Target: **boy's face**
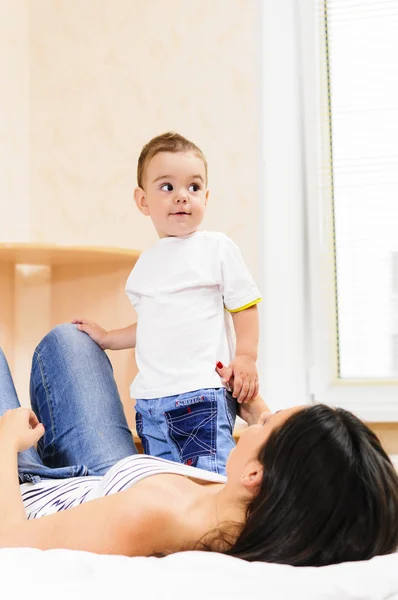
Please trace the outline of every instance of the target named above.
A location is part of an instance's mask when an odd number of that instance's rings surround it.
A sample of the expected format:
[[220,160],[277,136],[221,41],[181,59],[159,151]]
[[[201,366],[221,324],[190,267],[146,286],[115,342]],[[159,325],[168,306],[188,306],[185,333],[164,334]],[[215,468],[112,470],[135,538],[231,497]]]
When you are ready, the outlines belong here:
[[137,206],[144,215],[150,216],[160,238],[187,235],[196,231],[203,219],[209,193],[207,189],[205,166],[200,158],[191,152],[160,152],[153,157],[146,166],[144,174],[144,188],[136,188],[134,195]]

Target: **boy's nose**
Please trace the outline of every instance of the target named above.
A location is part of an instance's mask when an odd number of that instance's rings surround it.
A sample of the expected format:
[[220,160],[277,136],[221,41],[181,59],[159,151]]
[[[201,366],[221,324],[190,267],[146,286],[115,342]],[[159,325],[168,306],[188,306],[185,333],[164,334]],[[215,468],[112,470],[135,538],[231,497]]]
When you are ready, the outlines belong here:
[[175,199],[177,203],[186,203],[188,199],[187,194],[188,193],[184,190],[182,190],[176,195]]

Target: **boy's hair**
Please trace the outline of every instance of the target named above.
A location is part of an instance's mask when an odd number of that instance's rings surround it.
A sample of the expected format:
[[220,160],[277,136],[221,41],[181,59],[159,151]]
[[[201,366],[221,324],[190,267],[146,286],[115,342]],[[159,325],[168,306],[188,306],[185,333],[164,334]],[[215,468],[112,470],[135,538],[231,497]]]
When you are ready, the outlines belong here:
[[137,171],[137,182],[139,187],[143,188],[143,181],[146,167],[151,159],[157,154],[161,152],[170,152],[174,153],[181,152],[191,152],[195,154],[204,162],[206,182],[207,185],[208,171],[208,167],[206,159],[199,147],[179,134],[174,132],[167,132],[151,139],[142,149],[138,160]]

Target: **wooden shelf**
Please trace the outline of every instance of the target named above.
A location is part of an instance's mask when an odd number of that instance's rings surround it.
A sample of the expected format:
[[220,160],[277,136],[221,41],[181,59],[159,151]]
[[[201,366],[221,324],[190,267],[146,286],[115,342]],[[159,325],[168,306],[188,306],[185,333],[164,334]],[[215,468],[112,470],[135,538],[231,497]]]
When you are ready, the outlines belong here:
[[46,245],[22,243],[18,244],[10,243],[0,243],[0,262],[4,262],[16,264],[43,265],[53,266],[57,265],[90,264],[110,264],[114,266],[134,263],[138,259],[140,252],[136,250],[108,247],[89,247]]
[[[125,284],[129,274],[140,254],[139,250],[108,247],[85,247],[19,243],[0,243],[0,345],[5,352],[11,368],[21,403],[27,407],[29,403],[29,378],[31,359],[35,347],[42,337],[54,326],[84,316],[98,322],[107,329],[123,327],[136,320],[136,315],[125,293]],[[109,353],[130,427],[134,427],[134,415],[133,402],[129,397],[129,386],[137,371],[133,349]]]

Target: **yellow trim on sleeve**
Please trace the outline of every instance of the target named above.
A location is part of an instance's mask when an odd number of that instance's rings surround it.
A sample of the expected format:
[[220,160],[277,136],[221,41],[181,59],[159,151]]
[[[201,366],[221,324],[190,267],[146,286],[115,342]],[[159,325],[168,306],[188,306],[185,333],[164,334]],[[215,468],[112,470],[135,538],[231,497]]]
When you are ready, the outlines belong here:
[[262,298],[261,297],[239,308],[231,310],[227,309],[229,313],[235,313],[240,312],[249,308],[261,302]]

